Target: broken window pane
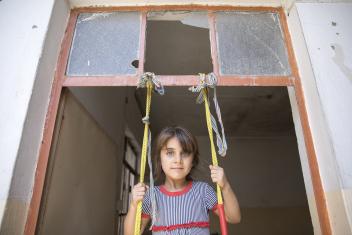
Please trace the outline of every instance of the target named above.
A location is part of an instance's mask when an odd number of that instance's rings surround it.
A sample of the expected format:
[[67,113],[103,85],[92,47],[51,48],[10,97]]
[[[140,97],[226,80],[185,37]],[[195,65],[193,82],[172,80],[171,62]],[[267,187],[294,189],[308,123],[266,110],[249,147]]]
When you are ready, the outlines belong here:
[[216,18],[217,40],[219,57],[220,73],[226,75],[290,75],[290,70],[285,43],[279,20],[278,14],[270,12],[216,12]]
[[107,75],[130,74],[136,74],[137,70],[132,64],[133,61],[138,60],[139,37],[140,31],[140,13],[136,12],[112,12],[110,13],[81,13],[78,17],[74,36],[68,64],[67,74],[71,76],[80,75]]
[[149,12],[147,20],[146,48],[145,71],[152,72],[161,75],[195,75],[201,72],[208,73],[213,71],[211,58],[208,20],[206,12],[174,11],[164,11],[162,12]]

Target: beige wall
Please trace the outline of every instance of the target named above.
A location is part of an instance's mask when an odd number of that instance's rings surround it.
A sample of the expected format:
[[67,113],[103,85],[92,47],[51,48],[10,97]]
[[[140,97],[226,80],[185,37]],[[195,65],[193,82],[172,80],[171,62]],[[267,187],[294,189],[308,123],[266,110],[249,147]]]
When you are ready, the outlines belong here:
[[[313,230],[311,225],[308,221],[310,220],[309,211],[304,207],[280,207],[276,208],[241,208],[242,220],[240,224],[234,225],[228,225],[228,234],[251,235],[255,234],[266,235],[280,234],[291,235],[309,235],[313,234]],[[211,232],[214,233],[217,231],[220,234],[218,217],[214,216],[211,216]]]
[[121,156],[117,156],[117,146],[109,136],[98,126],[96,122],[82,106],[77,101],[70,93],[66,97],[61,127],[57,129],[59,134],[53,150],[52,148],[51,162],[47,176],[46,187],[45,191],[48,192],[43,199],[45,208],[42,211],[39,229],[39,234],[113,234],[114,228],[116,201],[120,184],[120,175],[118,171]]
[[[224,169],[228,179],[239,198],[242,207],[284,207],[307,206],[307,200],[305,187],[296,140],[294,136],[278,137],[251,138],[249,137],[244,138],[228,136],[227,140],[228,144],[228,152],[225,158],[219,157],[219,163]],[[209,140],[207,136],[198,137],[201,157],[199,169],[197,172],[200,178],[205,179],[210,181],[210,172],[208,166],[211,160],[209,144]]]
[[[296,138],[293,136],[283,136],[258,138],[260,137],[252,138],[249,137],[243,138],[227,136],[229,149],[226,158],[219,158],[219,164],[223,167],[232,187],[236,194],[241,208],[242,218],[241,223],[236,225],[228,224],[229,234],[239,234],[243,235],[260,234],[268,235],[277,234],[313,234],[313,228],[311,214],[309,210],[306,192],[298,150]],[[209,169],[207,167],[211,160],[209,145],[209,141],[207,136],[198,137],[201,152],[201,164],[198,173],[199,177],[203,179],[210,179]],[[220,232],[218,220],[216,216],[211,216],[211,232]]]
[[69,89],[79,100],[96,121],[117,144],[123,144],[123,131],[126,124],[136,139],[140,143],[142,139],[143,129],[142,121],[141,123],[142,116],[135,98],[134,93],[136,89],[135,87],[91,87],[77,88],[73,87]]

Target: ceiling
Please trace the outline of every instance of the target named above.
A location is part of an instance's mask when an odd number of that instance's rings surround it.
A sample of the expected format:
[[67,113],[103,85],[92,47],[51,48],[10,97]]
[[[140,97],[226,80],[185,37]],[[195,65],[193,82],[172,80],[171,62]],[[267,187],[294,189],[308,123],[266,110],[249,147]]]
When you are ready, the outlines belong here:
[[[217,87],[217,94],[218,100],[221,110],[222,118],[227,136],[242,137],[261,137],[284,136],[290,136],[295,135],[288,93],[286,87]],[[197,94],[189,92],[187,87],[166,87],[164,96],[154,94],[152,99],[151,116],[152,129],[157,133],[164,127],[170,125],[182,125],[192,130],[195,136],[202,136],[207,135],[205,118],[204,105],[196,104],[196,100]],[[143,88],[136,91],[136,97],[140,105],[144,108],[145,98],[145,92]],[[213,109],[212,114],[216,115]]]

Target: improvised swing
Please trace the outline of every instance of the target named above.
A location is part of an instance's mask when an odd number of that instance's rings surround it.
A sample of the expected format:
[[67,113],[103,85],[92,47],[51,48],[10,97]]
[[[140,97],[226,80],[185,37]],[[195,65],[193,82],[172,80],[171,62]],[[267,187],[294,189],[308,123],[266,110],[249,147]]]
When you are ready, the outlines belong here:
[[[218,150],[219,155],[224,157],[226,154],[227,147],[224,130],[222,122],[220,108],[217,101],[216,91],[217,79],[214,73],[207,74],[209,75],[200,74],[200,83],[196,86],[190,87],[189,90],[193,92],[199,92],[199,96],[197,98],[197,103],[200,104],[204,102],[205,106],[206,120],[211,147],[212,163],[214,166],[218,166],[218,161],[213,138],[213,130],[216,134]],[[137,88],[147,88],[146,103],[146,112],[145,116],[142,120],[145,125],[144,132],[141,156],[140,173],[140,177],[139,182],[142,183],[144,182],[145,169],[147,157],[148,157],[148,163],[150,170],[150,188],[152,207],[152,227],[155,221],[156,209],[156,204],[153,192],[154,183],[153,176],[151,158],[151,135],[149,127],[150,125],[149,118],[151,107],[152,89],[162,95],[164,94],[164,89],[160,82],[156,78],[154,73],[147,72],[142,75],[139,81]],[[225,217],[223,201],[220,187],[217,183],[217,196],[218,204],[217,208],[219,213],[219,217],[221,230],[221,234],[227,235],[227,226]],[[221,127],[221,134],[219,133],[216,120],[210,112],[209,97],[209,88],[214,88],[214,95],[213,100],[219,123]],[[134,235],[140,235],[141,223],[142,201],[140,201],[137,206],[137,211],[135,221]]]

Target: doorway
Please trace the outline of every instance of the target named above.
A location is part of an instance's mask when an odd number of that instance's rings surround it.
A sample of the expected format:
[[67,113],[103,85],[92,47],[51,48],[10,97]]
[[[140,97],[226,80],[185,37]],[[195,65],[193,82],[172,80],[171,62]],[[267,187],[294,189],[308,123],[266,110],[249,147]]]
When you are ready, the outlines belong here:
[[[254,153],[245,153],[248,149],[237,146],[234,155],[247,155],[253,157],[249,166],[259,166],[248,179],[252,179],[252,187],[261,188],[256,179],[266,173],[263,180],[270,181],[275,178],[282,179],[275,189],[273,185],[267,185],[260,200],[251,200],[250,196],[242,196],[243,204],[253,221],[261,222],[257,216],[264,211],[261,207],[270,206],[266,213],[272,214],[265,223],[270,224],[270,218],[288,218],[281,215],[286,213],[293,217],[281,223],[286,225],[282,227],[277,223],[271,227],[279,231],[290,225],[294,216],[305,219],[298,228],[306,227],[306,231],[311,231],[312,226],[305,196],[302,177],[299,164],[297,147],[287,146],[297,142],[292,125],[288,129],[287,122],[292,123],[292,114],[288,111],[283,117],[280,110],[265,108],[271,102],[275,103],[277,96],[287,104],[286,111],[290,108],[287,96],[287,87],[294,87],[299,105],[299,115],[302,119],[304,140],[308,151],[311,177],[315,179],[313,186],[316,199],[319,218],[319,226],[328,232],[327,214],[318,170],[315,166],[316,160],[305,111],[303,96],[290,42],[287,27],[282,9],[272,8],[254,8],[252,14],[248,14],[248,9],[212,7],[198,9],[194,6],[167,9],[185,11],[192,18],[185,21],[187,26],[192,25],[199,28],[198,32],[209,31],[209,38],[202,42],[209,42],[211,62],[213,68],[209,67],[209,57],[204,65],[209,71],[213,71],[219,79],[219,90],[230,98],[223,97],[225,105],[224,117],[228,118],[229,137],[234,146],[242,142],[244,146],[261,146],[266,140],[269,145],[282,141],[280,147],[274,147],[269,150],[278,150],[276,154],[266,154],[271,157],[257,159]],[[107,13],[89,13],[84,9],[77,9],[72,11],[58,66],[53,92],[53,97],[50,102],[48,123],[44,136],[45,141],[41,151],[33,196],[31,203],[32,212],[28,218],[26,228],[28,234],[33,234],[33,230],[37,225],[37,217],[45,173],[47,169],[46,158],[51,148],[56,113],[59,109],[59,98],[63,87],[65,91],[84,111],[117,147],[117,163],[121,164],[125,151],[126,129],[131,130],[137,143],[141,138],[142,128],[140,120],[142,116],[143,104],[143,90],[140,94],[133,91],[139,77],[145,70],[144,66],[158,66],[160,61],[151,61],[146,47],[147,31],[147,18],[151,15],[138,7],[125,10],[122,14],[107,8]],[[175,97],[161,100],[157,107],[167,104],[165,110],[171,107],[175,116],[160,117],[161,113],[151,113],[158,120],[153,131],[154,137],[162,125],[179,124],[189,126],[202,143],[201,130],[191,123],[200,124],[205,120],[193,111],[200,108],[185,105],[194,103],[194,97],[190,98],[183,86],[197,85],[198,75],[186,75],[190,72],[180,73],[178,67],[174,75],[162,75],[158,76],[165,86],[175,86],[167,90]],[[247,37],[237,37],[236,42],[260,47],[251,47],[250,53],[244,54],[230,52],[235,48],[243,48],[233,43],[226,43],[233,39],[227,28],[243,27],[236,20],[244,22],[243,32],[247,31]],[[278,163],[274,156],[279,155],[283,165],[290,163],[292,174],[286,178],[279,174],[288,171],[283,167],[276,169],[267,168],[270,162]],[[254,43],[259,38],[251,37],[249,29],[258,30],[265,42],[274,43],[275,51],[262,52],[262,47],[266,47],[267,43]],[[122,206],[119,201],[119,186],[115,186],[115,217]],[[296,197],[276,198],[281,194],[278,190],[297,193]],[[267,26],[268,22],[274,24],[269,33],[258,26],[258,22]],[[111,32],[112,40],[96,39],[96,35],[104,35]],[[188,111],[183,116],[189,123],[177,123],[181,112]],[[284,146],[292,151],[292,156],[279,151]],[[228,166],[241,167],[240,163],[235,162],[230,164],[219,162]],[[151,6],[146,10],[152,13],[161,9]],[[116,62],[116,56],[122,49],[126,52]],[[275,125],[267,119],[273,116],[277,116]],[[194,62],[185,64],[190,68],[198,60],[195,56]],[[246,174],[251,172],[249,168],[238,168],[238,172],[247,169]],[[195,10],[204,11],[200,14],[188,13]],[[232,12],[213,12],[216,10],[232,10]],[[242,177],[236,175],[231,177],[235,181]],[[119,231],[114,218],[114,231]],[[149,23],[151,28],[161,22]],[[204,157],[209,152],[204,145]],[[251,196],[250,189],[242,191]],[[250,22],[253,27],[246,27],[246,22]],[[285,185],[285,179],[294,183]],[[151,14],[157,21],[160,16]],[[116,174],[117,182],[122,182]],[[217,232],[215,224],[212,231]],[[120,35],[129,35],[123,39]],[[96,27],[102,23],[104,27]],[[171,123],[163,123],[166,119]],[[260,224],[256,224],[257,228],[261,228]],[[242,99],[237,94],[243,94]],[[233,157],[238,162],[240,158]],[[292,175],[298,176],[293,180]],[[116,30],[112,25],[120,28]],[[208,27],[203,25],[208,22]],[[235,30],[230,33],[239,32]]]
[[[121,234],[122,218],[128,207],[128,196],[121,191],[128,185],[127,189],[138,181],[136,177],[128,176],[121,171],[138,172],[138,168],[131,170],[131,165],[136,166],[136,160],[131,156],[138,152],[141,140],[142,124],[139,118],[142,117],[145,94],[144,89],[127,88],[72,88],[66,91],[64,114],[64,121],[55,132],[59,132],[55,146],[56,151],[50,156],[54,165],[48,168],[45,191],[38,230],[38,234],[60,234],[64,233],[107,234],[115,233]],[[287,88],[283,87],[221,87],[217,89],[229,148],[226,158],[219,158],[219,163],[224,169],[239,200],[243,219],[240,224],[228,226],[230,234],[314,234],[308,205]],[[203,107],[195,102],[196,95],[188,91],[186,87],[167,87],[165,96],[154,95],[152,99],[151,128],[153,138],[164,126],[181,125],[190,130],[197,138],[200,148],[200,163],[195,173],[195,179],[211,183],[208,166],[211,162],[210,149]],[[220,234],[217,217],[211,216],[211,234]],[[100,216],[94,205],[109,212],[110,218]],[[93,132],[96,128],[102,135]],[[106,228],[112,228],[111,232],[106,232]],[[94,193],[101,193],[94,198]],[[110,148],[111,154],[106,153]],[[97,139],[90,140],[90,136]],[[132,116],[137,116],[133,121]]]

